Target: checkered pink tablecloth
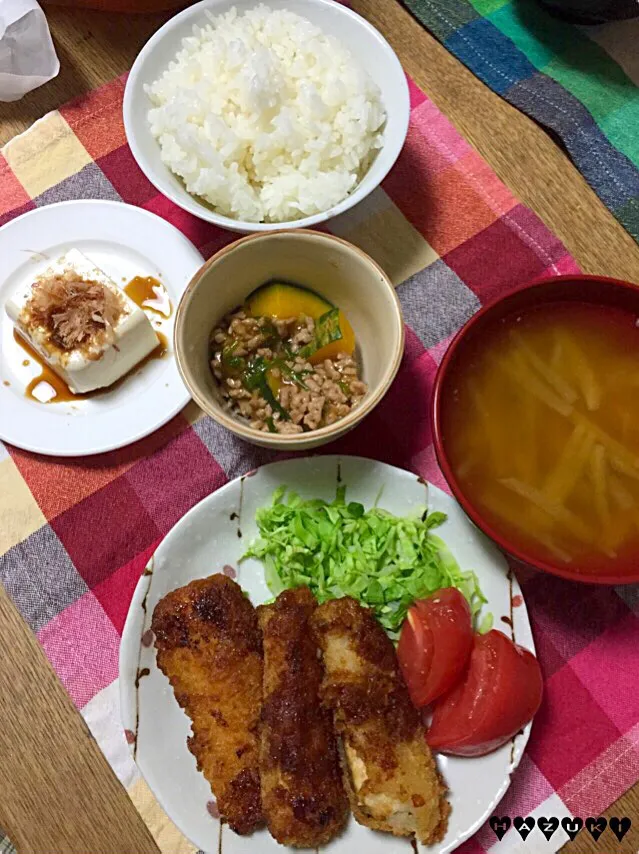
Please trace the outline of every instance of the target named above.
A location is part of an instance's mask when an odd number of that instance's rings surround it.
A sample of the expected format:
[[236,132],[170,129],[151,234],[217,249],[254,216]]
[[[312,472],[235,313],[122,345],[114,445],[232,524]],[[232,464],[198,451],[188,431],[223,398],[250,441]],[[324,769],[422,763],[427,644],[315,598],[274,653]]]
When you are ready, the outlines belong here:
[[[0,444],[0,578],[30,626],[123,783],[167,854],[194,850],[169,823],[132,764],[118,718],[117,663],[120,636],[133,589],[150,555],[173,524],[200,499],[240,473],[276,457],[242,443],[191,406],[161,430],[133,447],[95,458],[59,460],[37,456]],[[535,277],[578,270],[565,249],[532,212],[517,201],[487,165],[424,94],[411,84],[412,110],[408,142],[394,170],[369,200],[330,224],[331,230],[364,248],[384,266],[397,286],[407,325],[407,346],[398,378],[384,401],[359,428],[324,451],[369,456],[412,470],[445,487],[434,458],[428,403],[434,374],[452,333],[485,301]],[[578,586],[544,575],[518,572],[530,611],[547,688],[527,752],[498,811],[499,815],[595,816],[639,779],[639,594],[636,587],[614,588]],[[117,80],[50,115],[4,148],[0,157],[0,223],[41,205],[72,198],[105,198],[125,201],[158,213],[179,227],[207,256],[234,238],[178,209],[155,191],[138,169],[125,142],[121,116],[123,80]],[[512,828],[500,844],[488,826],[462,847],[463,854],[477,854],[488,849],[512,852],[524,844]],[[556,851],[568,837],[561,828],[547,844],[537,830],[521,851]]]

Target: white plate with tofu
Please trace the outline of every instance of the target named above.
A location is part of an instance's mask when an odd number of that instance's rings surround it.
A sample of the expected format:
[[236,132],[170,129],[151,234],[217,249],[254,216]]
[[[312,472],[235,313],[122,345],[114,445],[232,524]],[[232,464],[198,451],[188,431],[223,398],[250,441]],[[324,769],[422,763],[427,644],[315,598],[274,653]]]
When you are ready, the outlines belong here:
[[0,439],[28,451],[57,456],[82,456],[116,449],[141,439],[163,425],[186,405],[190,396],[181,380],[173,354],[174,310],[185,287],[204,259],[181,232],[161,218],[140,208],[110,201],[82,200],[50,205],[27,213],[0,228],[0,255],[4,272],[0,285]]
[[[420,515],[424,509],[446,513],[447,519],[437,531],[463,570],[474,569],[487,600],[483,608],[493,614],[495,626],[534,653],[534,643],[526,607],[518,584],[500,551],[469,521],[453,497],[406,471],[372,460],[355,457],[313,456],[269,464],[233,481],[201,501],[178,522],[161,543],[135,589],[120,646],[120,687],[121,713],[125,735],[141,773],[165,811],[186,836],[202,851],[229,854],[273,854],[290,849],[278,844],[264,829],[242,837],[217,820],[218,809],[210,789],[187,746],[192,723],[177,702],[168,679],[158,666],[151,623],[156,605],[170,592],[219,571],[235,579],[256,607],[271,598],[262,563],[252,558],[238,562],[257,534],[256,510],[270,503],[275,489],[283,484],[305,498],[334,499],[338,483],[346,487],[346,501],[361,502],[367,509],[375,504],[399,516]],[[444,838],[430,847],[366,828],[351,818],[343,832],[320,850],[336,854],[394,854],[413,850],[425,854],[448,854],[473,834],[489,818],[506,791],[526,747],[531,727],[530,723],[509,742],[486,756],[473,759],[438,755],[437,764],[449,789],[450,817]]]

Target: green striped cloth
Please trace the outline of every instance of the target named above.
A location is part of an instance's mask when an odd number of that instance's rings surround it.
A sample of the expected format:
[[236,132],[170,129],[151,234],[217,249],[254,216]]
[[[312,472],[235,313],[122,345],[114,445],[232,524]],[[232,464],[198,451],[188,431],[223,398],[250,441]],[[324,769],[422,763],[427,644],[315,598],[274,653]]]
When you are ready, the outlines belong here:
[[639,243],[639,19],[595,26],[576,26],[553,17],[535,0],[404,0],[407,7],[442,43],[492,89],[544,126],[563,144],[577,167],[607,207]]

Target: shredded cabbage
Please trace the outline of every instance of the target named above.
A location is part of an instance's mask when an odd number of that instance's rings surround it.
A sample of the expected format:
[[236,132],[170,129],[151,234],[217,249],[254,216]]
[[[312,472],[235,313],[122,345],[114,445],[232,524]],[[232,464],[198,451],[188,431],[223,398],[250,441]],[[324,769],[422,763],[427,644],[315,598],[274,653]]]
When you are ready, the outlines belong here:
[[335,500],[331,504],[319,499],[303,500],[299,495],[282,486],[274,492],[271,505],[258,509],[256,516],[260,536],[251,544],[241,560],[252,557],[263,561],[267,585],[274,597],[285,589],[307,585],[320,603],[347,595],[372,608],[380,622],[393,638],[397,637],[409,607],[416,599],[423,598],[443,587],[455,586],[465,595],[475,619],[485,601],[474,571],[463,572],[443,540],[431,531],[445,521],[446,515],[440,512],[423,513],[414,517],[398,517],[376,506],[366,511],[361,503],[346,501],[346,486],[338,486]]

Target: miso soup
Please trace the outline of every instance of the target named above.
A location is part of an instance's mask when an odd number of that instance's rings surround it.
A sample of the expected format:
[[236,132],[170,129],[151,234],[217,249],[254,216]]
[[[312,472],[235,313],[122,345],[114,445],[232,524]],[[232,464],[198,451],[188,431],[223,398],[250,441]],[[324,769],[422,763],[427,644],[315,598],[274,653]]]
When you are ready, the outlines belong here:
[[447,394],[442,401],[442,429],[446,451],[459,485],[496,531],[502,533],[526,555],[589,574],[623,574],[637,569],[639,562],[639,332],[637,315],[623,309],[576,302],[561,302],[516,312],[498,321],[456,363]]

